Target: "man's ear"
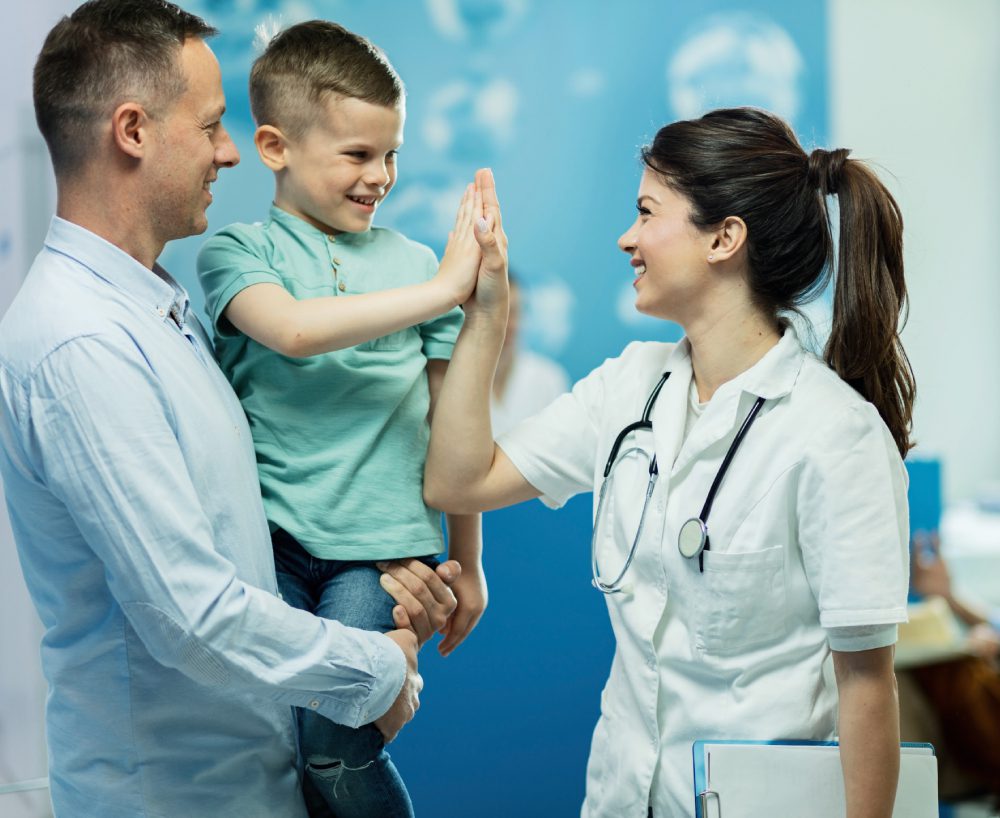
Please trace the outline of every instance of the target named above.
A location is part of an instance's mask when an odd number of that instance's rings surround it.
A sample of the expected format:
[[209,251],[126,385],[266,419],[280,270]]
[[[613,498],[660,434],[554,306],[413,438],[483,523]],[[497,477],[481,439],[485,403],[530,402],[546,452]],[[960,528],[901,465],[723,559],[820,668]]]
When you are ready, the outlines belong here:
[[117,148],[129,157],[140,159],[146,154],[150,137],[150,120],[142,105],[135,102],[125,102],[118,106],[112,114],[112,137]]
[[724,219],[713,231],[710,253],[708,260],[714,262],[728,260],[737,254],[746,244],[748,233],[746,223],[739,217],[731,216]]
[[289,146],[288,139],[279,128],[271,125],[261,125],[254,133],[254,144],[263,163],[271,170],[276,172],[285,169],[287,162],[287,153]]

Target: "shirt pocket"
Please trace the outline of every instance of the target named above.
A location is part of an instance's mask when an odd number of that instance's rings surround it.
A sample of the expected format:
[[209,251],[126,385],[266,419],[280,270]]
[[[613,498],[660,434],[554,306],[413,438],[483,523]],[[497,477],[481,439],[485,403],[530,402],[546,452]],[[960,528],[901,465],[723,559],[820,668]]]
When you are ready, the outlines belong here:
[[704,574],[695,580],[704,580],[704,586],[697,594],[697,625],[695,631],[696,648],[703,654],[729,655],[779,640],[786,634],[786,591],[784,575],[784,547],[779,545],[756,551],[728,553],[709,550],[704,552]]
[[409,334],[414,331],[412,327],[364,342],[357,345],[358,351],[373,352],[386,352],[397,351],[403,348]]

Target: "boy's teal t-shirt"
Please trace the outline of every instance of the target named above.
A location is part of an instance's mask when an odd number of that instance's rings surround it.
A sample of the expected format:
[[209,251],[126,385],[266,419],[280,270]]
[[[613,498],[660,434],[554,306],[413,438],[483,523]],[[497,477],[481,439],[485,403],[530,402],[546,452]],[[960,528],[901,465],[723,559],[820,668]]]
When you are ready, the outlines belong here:
[[245,287],[262,282],[280,284],[298,299],[372,292],[426,281],[437,272],[437,260],[432,250],[386,228],[373,228],[365,233],[330,236],[274,206],[265,224],[233,224],[212,237],[199,252],[198,271],[215,334],[216,356],[239,397],[248,418],[255,444],[263,501],[272,530],[280,526],[315,556],[326,559],[370,560],[441,553],[443,545],[439,513],[428,508],[422,499],[422,477],[429,436],[428,420],[429,394],[425,368],[428,359],[449,359],[462,322],[462,311],[457,308],[431,321],[350,348],[301,359],[280,355],[237,331],[222,315],[230,300]]

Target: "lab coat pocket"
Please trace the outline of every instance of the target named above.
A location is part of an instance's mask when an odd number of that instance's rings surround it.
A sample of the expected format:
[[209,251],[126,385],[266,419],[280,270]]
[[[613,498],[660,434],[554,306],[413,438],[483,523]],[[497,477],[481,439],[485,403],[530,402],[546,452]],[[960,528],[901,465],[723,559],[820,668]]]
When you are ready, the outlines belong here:
[[784,547],[779,545],[752,552],[725,553],[709,550],[704,553],[704,586],[698,594],[698,623],[696,631],[696,648],[706,654],[729,655],[778,640],[786,634],[786,592],[784,578]]

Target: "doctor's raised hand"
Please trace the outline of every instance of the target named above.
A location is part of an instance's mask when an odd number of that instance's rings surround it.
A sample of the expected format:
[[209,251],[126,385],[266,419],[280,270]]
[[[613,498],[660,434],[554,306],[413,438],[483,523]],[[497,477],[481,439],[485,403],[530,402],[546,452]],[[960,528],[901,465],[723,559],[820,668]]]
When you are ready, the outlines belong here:
[[466,320],[471,316],[475,319],[477,313],[488,313],[495,319],[501,317],[506,325],[509,288],[507,276],[508,270],[508,240],[502,226],[502,217],[496,190],[495,180],[490,169],[479,169],[475,176],[475,186],[482,199],[482,213],[476,224],[475,236],[483,253],[476,288],[472,298],[465,306]]
[[[476,231],[484,259],[434,414],[424,480],[427,504],[454,513],[482,512],[538,497],[556,508],[578,493],[595,494],[595,526],[590,549],[596,587],[606,596],[617,645],[588,764],[585,813],[591,818],[692,814],[691,746],[696,739],[840,739],[848,818],[890,818],[899,765],[898,710],[891,659],[897,623],[906,619],[907,571],[906,479],[902,459],[909,449],[914,383],[897,331],[905,300],[900,209],[873,172],[842,150],[805,152],[786,123],[765,111],[741,107],[665,125],[644,150],[634,221],[617,242],[630,261],[637,311],[682,326],[682,342],[634,342],[595,369],[555,402],[493,441],[488,401],[503,338],[507,304],[504,239],[491,176],[477,175],[489,231]],[[833,261],[837,261],[831,335],[821,357],[803,347],[790,316],[825,289]],[[827,202],[839,198],[839,246],[832,239]]]

